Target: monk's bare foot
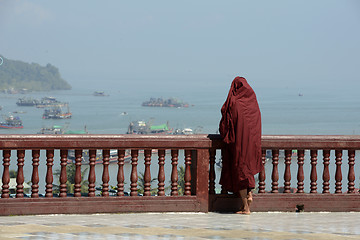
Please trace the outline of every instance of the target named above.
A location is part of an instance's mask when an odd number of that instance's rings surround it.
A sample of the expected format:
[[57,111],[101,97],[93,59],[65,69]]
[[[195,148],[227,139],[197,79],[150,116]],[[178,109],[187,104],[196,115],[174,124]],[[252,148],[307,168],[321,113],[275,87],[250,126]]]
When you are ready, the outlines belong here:
[[253,200],[252,195],[252,194],[250,191],[247,196],[247,201],[249,206],[250,206]]
[[238,214],[250,215],[250,211],[241,210],[237,212],[235,213]]
[[243,206],[238,212],[235,213],[237,214],[241,214],[250,215],[250,207],[248,204],[247,206]]

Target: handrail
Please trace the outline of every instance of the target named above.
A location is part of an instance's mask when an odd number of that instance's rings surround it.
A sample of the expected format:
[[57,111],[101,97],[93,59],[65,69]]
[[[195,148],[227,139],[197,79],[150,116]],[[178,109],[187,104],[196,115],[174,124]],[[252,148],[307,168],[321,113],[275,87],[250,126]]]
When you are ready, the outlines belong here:
[[[271,149],[329,149],[360,149],[360,135],[263,135],[261,142],[262,148]],[[224,144],[221,140],[220,135],[216,134],[210,134],[209,138],[215,141],[211,144],[215,147],[220,148]]]
[[[39,148],[43,149],[56,148],[67,148],[76,149],[85,148],[89,149],[98,148],[143,148],[154,148],[154,149],[166,147],[167,148],[206,148],[215,147],[220,148],[223,143],[219,134],[180,135],[132,135],[122,134],[118,135],[102,134],[70,135],[46,135],[24,134],[0,135],[0,149],[28,149]],[[324,148],[331,149],[360,149],[360,135],[262,135],[262,148],[271,149],[277,148],[282,149],[320,149]]]
[[69,135],[37,135],[25,134],[21,135],[15,134],[13,135],[0,135],[0,149],[34,149],[38,148],[45,149],[59,149],[63,148],[76,149],[84,149],[105,148],[109,149],[114,148],[151,148],[155,149],[162,148],[174,148],[178,149],[183,148],[190,148],[194,149],[199,148],[210,148],[211,142],[206,135],[136,135],[132,135],[122,134],[118,135],[102,134]]
[[360,149],[360,135],[266,135],[262,137],[262,147],[271,149],[275,148],[286,149],[298,148],[299,149],[352,149]]

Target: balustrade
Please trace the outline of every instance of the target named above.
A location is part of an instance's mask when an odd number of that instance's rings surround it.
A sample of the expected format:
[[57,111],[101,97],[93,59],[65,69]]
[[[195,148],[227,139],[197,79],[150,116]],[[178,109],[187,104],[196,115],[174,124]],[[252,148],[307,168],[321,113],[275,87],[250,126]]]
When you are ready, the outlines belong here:
[[[305,193],[304,188],[304,181],[307,177],[310,183],[308,193],[318,193],[317,189],[318,181],[317,175],[318,170],[317,166],[318,162],[318,149],[322,149],[323,154],[322,182],[323,188],[322,193],[330,193],[330,180],[332,175],[335,182],[334,185],[333,193],[338,194],[344,193],[343,189],[342,174],[344,167],[342,162],[343,150],[348,150],[348,184],[347,193],[358,193],[358,189],[355,191],[355,150],[360,150],[360,138],[357,136],[263,136],[262,143],[262,159],[263,165],[272,166],[271,168],[268,167],[258,174],[258,193],[279,193],[280,188],[282,193],[290,193],[294,186],[291,186],[291,163],[297,158],[297,179],[296,193]],[[209,194],[215,194],[215,170],[213,166],[215,165],[216,154],[215,149],[210,149],[210,161]],[[279,164],[283,164],[284,172],[284,185],[279,187]],[[222,144],[219,136],[213,135],[212,137],[216,144],[216,149],[221,149]],[[271,188],[266,191],[266,176],[271,176]],[[329,166],[331,162],[335,165],[335,170],[331,175]],[[308,172],[304,170],[304,165],[306,161],[309,166]],[[309,152],[309,158],[305,158],[305,150]],[[269,148],[271,155],[265,156]],[[332,151],[334,154],[334,160],[330,158]],[[281,151],[282,157],[278,155]]]
[[[201,211],[215,210],[221,202],[218,197],[237,197],[222,189],[218,182],[220,175],[219,162],[221,158],[221,149],[225,146],[218,135],[166,136],[98,135],[74,136],[0,135],[0,149],[2,149],[2,178],[0,204],[21,204],[21,201],[31,204],[39,204],[28,210],[18,210],[17,214],[41,213],[41,209],[46,213],[133,211]],[[291,202],[291,198],[301,202],[316,199],[320,196],[359,196],[356,166],[356,150],[360,150],[360,136],[262,136],[262,162],[265,168],[256,177],[258,183],[255,192],[255,199],[268,199],[279,197]],[[14,193],[10,188],[10,168],[17,171]],[[28,180],[31,184],[30,194],[24,190],[24,185]],[[67,167],[74,163],[74,173],[67,173]],[[55,203],[60,204],[64,209],[52,208]],[[0,214],[11,213],[3,207]],[[69,150],[73,151],[73,159],[70,158]],[[31,172],[25,166],[29,161]],[[342,174],[347,172],[347,178],[343,179]],[[152,182],[156,175],[157,184]],[[344,181],[348,182],[345,191]],[[17,153],[11,156],[12,151]],[[113,154],[116,150],[115,159]]]
[[[69,194],[68,177],[66,169],[69,164],[75,164],[73,197],[81,197],[82,179],[86,176],[82,176],[82,166],[89,165],[88,184],[88,191],[86,195],[89,197],[95,197],[95,190],[96,176],[95,172],[96,158],[96,150],[90,150],[88,162],[84,162],[83,156],[83,151],[80,149],[75,150],[75,157],[74,161],[69,159],[66,150],[62,149],[60,152],[60,171],[59,180],[60,186],[59,197],[67,197]],[[54,197],[53,193],[54,175],[53,171],[54,159],[54,149],[46,150],[46,164],[47,168],[45,182],[45,197]],[[39,198],[39,166],[40,150],[32,150],[32,164],[31,187],[31,198]],[[131,150],[131,157],[130,196],[138,196],[138,192],[139,188],[138,183],[139,178],[138,173],[138,162],[139,150]],[[24,191],[23,187],[24,179],[24,166],[25,150],[17,150],[17,175],[16,180],[17,184],[15,197],[20,198],[24,197]],[[105,197],[109,196],[109,180],[110,150],[105,148],[102,152],[102,163],[103,171],[101,176],[102,181],[101,196]],[[118,166],[116,196],[124,196],[124,186],[125,180],[124,176],[125,154],[125,150],[119,148],[116,161]],[[178,150],[171,150],[171,162],[172,166],[171,177],[171,189],[170,194],[174,196],[179,196],[178,155]],[[185,169],[183,177],[184,186],[180,186],[183,195],[191,195],[191,150],[185,150],[184,161]],[[2,198],[10,198],[9,191],[9,184],[10,150],[3,150],[3,159]],[[150,169],[152,154],[152,150],[146,149],[144,152],[144,164],[145,168],[144,175],[144,196],[151,196],[151,173]],[[165,150],[158,150],[159,165],[158,176],[158,187],[157,196],[165,196],[165,177],[166,173],[164,169],[166,155]]]
[[[206,135],[193,137],[183,136],[168,136],[92,135],[80,136],[70,135],[66,136],[12,135],[0,135],[0,147],[3,153],[3,163],[0,206],[6,200],[24,199],[24,201],[32,200],[31,205],[36,198],[39,203],[50,201],[49,206],[43,210],[48,213],[53,211],[61,213],[62,210],[51,209],[51,205],[63,198],[61,203],[67,206],[75,199],[86,204],[95,204],[91,207],[107,210],[116,209],[116,205],[120,202],[124,203],[120,210],[114,211],[137,211],[130,201],[137,202],[137,207],[149,201],[149,209],[154,209],[168,211],[184,211],[188,209],[192,211],[207,211],[208,194],[199,194],[208,191],[208,169],[202,167],[197,171],[197,165],[209,165],[207,152],[210,146],[210,142]],[[15,194],[10,194],[10,167],[14,169],[11,152],[16,151],[16,183]],[[31,176],[24,168],[30,151],[32,152],[31,157],[32,167]],[[24,192],[24,179],[31,182],[30,194]],[[157,176],[157,190],[153,190],[154,185],[152,176]],[[100,207],[97,201],[104,201],[110,206]],[[42,166],[46,167],[45,176],[39,171]],[[74,212],[96,212],[96,210],[77,210]],[[157,168],[153,167],[154,163],[153,158],[158,158]],[[74,165],[74,172],[70,174],[69,169],[70,165]],[[33,211],[40,211],[40,205]],[[152,202],[154,197],[160,200]],[[33,213],[29,210],[21,210],[26,212]],[[204,180],[198,181],[198,176]],[[115,181],[115,186],[109,185]],[[117,167],[115,175],[113,169]],[[112,155],[115,150],[117,155]],[[171,171],[166,170],[171,166]],[[4,214],[0,209],[0,214]]]
[[[284,210],[295,209],[296,204],[303,205],[306,201],[307,207],[315,211],[360,211],[356,204],[360,200],[359,189],[355,187],[360,184],[356,178],[360,168],[356,168],[355,161],[356,150],[360,150],[360,136],[262,136],[262,161],[265,169],[256,176],[258,183],[255,191],[255,204],[254,208],[261,211],[272,210]],[[209,182],[209,192],[211,201],[214,206],[210,206],[211,210],[230,210],[229,204],[236,205],[237,203],[229,197],[236,198],[237,194],[229,193],[220,188],[215,190],[217,176],[214,168],[210,165]],[[211,138],[215,147],[210,150],[210,164],[215,166],[216,162],[212,159],[220,158],[220,152],[214,149],[222,149],[224,145],[218,135],[212,135]],[[345,184],[342,174],[347,172],[347,190],[344,190]],[[346,165],[343,161],[343,153],[347,153],[348,159]],[[278,178],[283,173],[283,186],[279,185],[282,180]],[[322,158],[322,164],[318,164],[318,158]],[[322,180],[322,191],[317,186],[321,184]],[[318,179],[318,174],[322,174],[322,179]],[[323,154],[318,157],[318,152]],[[293,180],[292,175],[297,177]]]

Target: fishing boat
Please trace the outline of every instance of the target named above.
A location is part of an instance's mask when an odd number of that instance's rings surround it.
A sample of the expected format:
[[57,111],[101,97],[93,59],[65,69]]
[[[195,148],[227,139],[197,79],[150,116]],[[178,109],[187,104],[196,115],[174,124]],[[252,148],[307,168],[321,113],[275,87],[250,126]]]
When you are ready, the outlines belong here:
[[190,128],[186,128],[182,129],[177,129],[174,131],[174,135],[190,135],[194,134],[194,131]]
[[173,133],[175,135],[187,135],[198,134],[202,133],[203,128],[202,126],[198,126],[194,129],[190,128],[181,128],[183,129],[179,128],[175,129]]
[[58,101],[55,97],[51,97],[51,96],[49,97],[45,97],[40,100],[36,105],[37,108],[45,108],[61,106],[62,107],[67,105],[67,103]]
[[65,106],[67,109],[65,112],[63,108],[61,105],[56,105],[51,107],[44,110],[43,117],[41,118],[46,119],[67,119],[72,117],[72,113],[70,112],[68,104],[65,105]]
[[71,135],[77,134],[75,135],[82,134],[88,134],[87,128],[85,124],[84,129],[85,130],[69,130],[69,123],[65,123],[65,126],[55,125],[48,127],[42,127],[39,132],[36,133],[39,134],[73,134]]
[[142,106],[151,107],[171,107],[178,108],[185,107],[189,107],[189,103],[185,103],[174,98],[165,99],[161,98],[150,98],[150,100],[142,103]]
[[102,91],[96,91],[92,94],[95,96],[110,96],[104,93],[106,92]]
[[25,98],[19,98],[17,102],[15,103],[19,106],[34,106],[40,103],[39,102],[37,99],[32,98],[28,98],[24,97]]
[[36,134],[64,134],[64,128],[62,126],[56,125],[54,125],[50,127],[45,127],[41,128],[39,132]]
[[6,117],[5,118],[5,122],[0,122],[0,129],[19,129],[23,128],[22,122],[20,118],[17,116],[10,115]]
[[153,125],[144,121],[134,121],[130,123],[128,129],[127,134],[171,134],[173,130],[172,128],[169,128],[168,123],[159,125]]

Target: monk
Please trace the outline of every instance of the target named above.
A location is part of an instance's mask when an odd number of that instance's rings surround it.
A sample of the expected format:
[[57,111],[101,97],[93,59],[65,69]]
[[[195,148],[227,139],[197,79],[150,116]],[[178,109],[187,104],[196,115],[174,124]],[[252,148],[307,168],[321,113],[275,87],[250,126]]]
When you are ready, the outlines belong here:
[[225,148],[222,153],[222,170],[220,183],[225,190],[235,194],[239,194],[243,204],[243,209],[238,212],[240,214],[250,214],[250,204],[253,202],[251,190],[255,188],[255,182],[254,175],[262,171],[263,167],[261,156],[261,115],[256,96],[254,91],[243,77],[236,77],[233,81],[226,100],[221,109],[222,117],[219,126],[220,135],[225,143]]

